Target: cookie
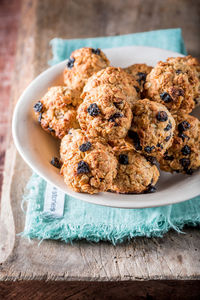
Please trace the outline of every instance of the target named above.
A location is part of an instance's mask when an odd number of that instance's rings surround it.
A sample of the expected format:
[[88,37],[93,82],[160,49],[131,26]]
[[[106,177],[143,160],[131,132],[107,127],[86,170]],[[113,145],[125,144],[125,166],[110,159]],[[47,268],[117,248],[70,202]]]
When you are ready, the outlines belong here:
[[81,97],[84,99],[89,95],[94,94],[99,94],[103,86],[109,87],[113,90],[117,90],[119,94],[120,93],[123,94],[130,106],[132,107],[133,103],[137,101],[139,98],[138,93],[137,95],[136,87],[138,87],[138,83],[137,82],[133,77],[126,73],[123,69],[119,68],[111,67],[107,67],[107,68],[100,71],[89,78],[83,90]]
[[195,69],[198,74],[199,78],[200,76],[200,62],[197,58],[190,56],[192,55],[187,55],[189,56],[181,57],[178,59],[183,62],[184,62]]
[[105,55],[102,50],[98,49],[88,48],[80,48],[82,49],[75,50],[71,55],[67,63],[67,65],[64,71],[64,83],[69,87],[78,91],[79,91],[79,95],[80,94],[85,84],[89,77],[90,77],[95,73],[109,66],[110,62],[109,61]]
[[136,102],[132,108],[133,118],[132,122],[131,127],[128,133],[129,138],[131,139],[136,151],[145,154],[143,155],[157,156],[161,155],[169,148],[172,143],[173,138],[173,134],[175,127],[175,123],[174,119],[171,114],[164,105],[151,101],[147,99],[143,99]]
[[78,122],[76,118],[77,115],[76,108],[80,103],[81,99],[77,96],[76,92],[64,86],[54,86],[56,87],[51,87],[41,100],[37,102],[34,106],[34,110],[38,118],[38,120],[42,128],[49,133],[54,136],[61,139],[67,133],[70,128],[79,128]]
[[143,156],[131,149],[131,144],[124,140],[116,141],[113,149],[118,161],[117,174],[116,178],[114,179],[113,184],[111,188],[111,191],[119,193],[137,193],[135,194],[142,193],[155,192],[155,185],[159,177],[159,173],[158,169],[156,165],[152,164]]
[[105,191],[111,186],[114,178],[115,178],[117,170],[117,161],[114,155],[110,146],[97,141],[94,141],[87,139],[83,132],[79,129],[77,130],[71,129],[69,134],[64,137],[61,143],[60,153],[63,163],[61,171],[62,175],[63,173],[65,183],[76,192],[80,192],[92,194]]
[[176,129],[174,135],[173,143],[169,149],[165,152],[163,157],[160,160],[160,167],[163,171],[170,172],[179,172],[188,174],[192,174],[193,170],[195,170],[200,167],[200,121],[196,118],[190,115],[186,114],[181,114],[176,117]]
[[98,97],[96,94],[92,95],[86,97],[83,103],[79,106],[77,116],[81,129],[89,136],[95,138],[103,137],[107,141],[125,137],[131,125],[132,115],[131,109],[127,101],[121,98],[116,97],[112,94],[106,93],[105,94],[101,92]]
[[158,62],[157,64],[147,76],[145,86],[145,92],[148,98],[152,100],[163,104],[173,113],[181,112],[186,113],[190,113],[195,106],[195,100],[198,96],[199,92],[199,81],[197,73],[195,69],[188,63],[186,58],[178,57],[174,58],[168,58],[166,62]]
[[154,67],[149,66],[145,64],[134,64],[126,68],[123,69],[134,78],[138,83],[138,87],[137,92],[142,96],[144,88],[144,83],[145,85],[147,75],[150,73],[153,68]]
[[[90,145],[90,143],[88,140],[88,138],[83,133],[81,130],[82,129],[71,129],[62,139],[60,145],[60,161],[63,163],[65,159],[66,156],[67,158],[67,153],[73,150],[74,147],[77,148],[84,144]],[[89,142],[89,144],[87,144],[88,142]],[[87,149],[89,147],[88,145]]]
[[188,55],[188,56],[180,58],[182,62],[184,62],[194,69],[197,74],[199,81],[198,90],[194,99],[195,103],[196,106],[200,105],[200,61],[196,58],[195,58],[190,55]]

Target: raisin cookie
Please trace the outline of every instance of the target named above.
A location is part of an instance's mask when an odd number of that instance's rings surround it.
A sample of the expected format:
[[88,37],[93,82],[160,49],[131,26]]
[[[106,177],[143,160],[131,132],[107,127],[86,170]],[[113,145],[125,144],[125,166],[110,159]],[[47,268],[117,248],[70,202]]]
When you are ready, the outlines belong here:
[[88,140],[85,136],[81,130],[74,130],[72,129],[69,134],[64,137],[62,141],[60,150],[63,163],[61,170],[62,175],[63,174],[65,183],[76,192],[82,192],[92,194],[108,190],[112,184],[113,180],[116,176],[117,170],[117,161],[114,155],[110,146],[97,141]]
[[116,139],[125,137],[131,125],[132,115],[131,109],[127,101],[121,98],[117,98],[112,94],[100,94],[100,96],[95,95],[91,95],[85,98],[84,102],[79,106],[77,116],[81,129],[89,136],[95,138],[101,137],[108,141]]
[[81,96],[84,100],[88,95],[95,94],[99,94],[103,88],[103,86],[109,87],[109,85],[111,89],[116,90],[120,93],[123,94],[130,106],[132,107],[133,103],[137,101],[139,98],[136,89],[138,87],[138,83],[137,82],[133,77],[126,73],[123,69],[119,68],[111,67],[107,67],[107,68],[100,71],[89,78],[87,83],[84,88]]
[[166,62],[158,62],[157,64],[147,76],[145,86],[145,92],[148,98],[152,99],[151,100],[159,102],[165,105],[172,113],[176,113],[181,111],[184,113],[190,113],[195,106],[195,100],[198,96],[199,92],[199,81],[197,71],[188,63],[186,58],[179,57],[173,58],[168,58]]
[[199,79],[199,85],[197,93],[195,98],[194,99],[196,106],[200,105],[200,61],[196,58],[195,58],[190,55],[187,56],[182,58],[181,58],[183,62],[188,63],[190,67],[194,68],[194,69],[197,73],[197,75]]
[[176,128],[173,143],[171,147],[165,152],[163,157],[160,160],[160,168],[165,171],[170,172],[179,172],[188,174],[192,174],[193,170],[194,170],[200,167],[200,121],[196,118],[187,114],[182,114],[177,116],[176,121]]
[[76,89],[80,94],[88,78],[94,74],[95,73],[109,66],[110,64],[109,60],[107,58],[103,52],[99,49],[87,48],[80,48],[82,49],[75,50],[71,55],[67,63],[67,65],[64,71],[64,83],[68,86],[73,89]]
[[171,114],[164,105],[151,101],[147,99],[143,99],[136,102],[134,105],[132,110],[133,114],[133,118],[132,122],[131,127],[128,133],[129,138],[132,139],[134,146],[136,151],[140,152],[146,155],[150,155],[155,156],[161,155],[169,148],[172,143],[173,138],[173,134],[175,127],[175,123],[174,119]]
[[138,94],[142,96],[144,88],[144,83],[145,85],[147,75],[150,73],[153,68],[154,67],[149,66],[145,64],[134,64],[124,69],[127,73],[131,75],[137,81],[139,86],[137,90]]
[[113,146],[113,150],[118,160],[117,175],[113,182],[111,189],[111,191],[119,193],[134,193],[155,192],[155,185],[159,177],[159,173],[158,169],[155,165],[151,163],[144,157],[138,153],[131,149],[131,144],[124,140],[125,141],[116,141]]
[[61,139],[67,133],[70,128],[79,128],[78,122],[76,118],[77,114],[76,109],[80,103],[80,99],[77,95],[76,92],[64,86],[56,86],[50,88],[43,98],[34,105],[34,109],[37,116],[38,116],[38,120],[42,128],[46,131],[52,134],[52,135]]

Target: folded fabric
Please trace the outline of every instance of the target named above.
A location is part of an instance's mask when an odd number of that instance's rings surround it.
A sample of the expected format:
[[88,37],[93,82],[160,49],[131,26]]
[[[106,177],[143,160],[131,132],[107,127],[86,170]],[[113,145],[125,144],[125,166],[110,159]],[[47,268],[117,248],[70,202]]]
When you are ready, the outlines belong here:
[[110,48],[124,46],[144,46],[155,47],[173,51],[181,53],[186,55],[186,51],[180,28],[172,29],[158,30],[146,32],[123,35],[103,37],[92,38],[82,39],[70,39],[66,40],[58,38],[54,38],[50,43],[52,47],[53,59],[49,63],[53,65],[69,57],[72,51],[79,48],[83,47],[104,48]]
[[[115,244],[128,240],[135,236],[160,237],[169,230],[172,229],[179,231],[186,225],[194,226],[200,223],[200,196],[182,203],[162,207],[139,209],[126,209],[112,208],[95,205],[84,202],[65,195],[65,199],[64,214],[62,218],[55,218],[47,216],[43,211],[44,203],[44,198],[46,187],[46,183],[42,178],[34,173],[28,182],[26,194],[23,199],[28,202],[28,206],[26,214],[26,220],[23,235],[30,238],[47,239],[59,239],[68,242],[80,239],[97,242],[101,240],[109,241]],[[82,47],[87,46],[103,48],[109,48],[121,46],[136,45],[140,45],[164,48],[185,54],[186,53],[180,29],[170,29],[149,32],[110,37],[69,40],[64,40],[56,38],[51,41],[53,53],[53,58],[50,63],[55,64],[69,57],[71,52],[76,49]]]

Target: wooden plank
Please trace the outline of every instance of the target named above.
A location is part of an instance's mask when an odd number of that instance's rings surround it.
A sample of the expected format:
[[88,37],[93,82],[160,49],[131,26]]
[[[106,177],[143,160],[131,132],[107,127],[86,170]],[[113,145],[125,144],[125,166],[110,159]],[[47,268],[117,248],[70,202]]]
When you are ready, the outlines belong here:
[[59,300],[68,299],[72,300],[83,299],[81,300],[92,299],[98,300],[107,299],[123,300],[130,299],[146,299],[148,300],[159,299],[170,300],[168,299],[194,300],[198,299],[200,294],[200,288],[196,281],[195,282],[189,281],[180,281],[176,283],[169,281],[160,281],[124,282],[120,284],[111,282],[104,283],[90,282],[85,283],[79,282],[65,282],[55,281],[51,282],[39,281],[21,281],[19,282],[0,282],[0,298],[5,300],[24,299],[41,299],[50,300],[55,299]]
[[[25,88],[31,81],[34,77],[33,69],[33,61],[35,45],[34,43],[35,25],[34,19],[35,15],[36,2],[34,0],[24,1],[22,7],[20,28],[17,45],[16,61],[15,70],[13,77],[13,83],[11,91],[11,98],[12,108],[10,112],[11,115],[18,98]],[[2,188],[2,192],[0,212],[0,262],[4,261],[10,253],[14,245],[16,231],[11,208],[11,196],[12,178],[14,171],[14,166],[16,159],[16,150],[13,144],[11,134],[11,125],[7,135],[8,141],[8,150],[6,151],[4,173],[4,180]]]
[[[5,263],[0,264],[0,280],[7,282],[19,280],[74,281],[94,282],[105,281],[117,281],[170,280],[195,280],[200,279],[200,262],[199,258],[200,244],[200,233],[198,229],[185,229],[185,236],[171,231],[163,238],[137,238],[128,243],[116,247],[107,243],[91,244],[84,242],[78,242],[73,245],[67,245],[63,243],[54,241],[44,241],[38,248],[38,241],[29,241],[14,234],[23,231],[24,223],[24,216],[20,206],[24,188],[31,171],[12,147],[12,142],[7,154],[1,210],[1,228],[8,231],[0,243],[0,260]],[[172,2],[168,0],[164,9],[161,1],[157,2],[159,8],[153,8],[153,1],[147,0],[147,7],[140,1],[99,1],[66,1],[62,0],[56,1],[50,0],[36,1],[30,0],[23,2],[22,18],[19,36],[16,69],[13,93],[14,103],[24,87],[39,73],[47,67],[47,61],[50,57],[49,40],[56,36],[68,38],[72,38],[131,32],[157,28],[162,18],[157,12],[162,11],[165,26],[167,21],[163,14],[168,11],[168,7]],[[178,1],[173,1],[170,15],[171,21],[177,14]],[[186,0],[182,1],[184,7],[181,19],[183,23],[188,5]],[[143,25],[145,15],[151,25]],[[190,47],[195,49],[196,45],[191,43]]]
[[20,0],[16,1],[0,1],[0,45],[1,43],[0,52],[0,109],[0,198],[1,196],[1,188],[3,181],[3,172],[4,168],[5,152],[7,148],[7,133],[9,129],[10,125],[11,118],[9,100],[11,91],[12,79],[12,73],[14,70],[14,66],[16,47],[16,37],[18,30],[18,25],[20,17]]

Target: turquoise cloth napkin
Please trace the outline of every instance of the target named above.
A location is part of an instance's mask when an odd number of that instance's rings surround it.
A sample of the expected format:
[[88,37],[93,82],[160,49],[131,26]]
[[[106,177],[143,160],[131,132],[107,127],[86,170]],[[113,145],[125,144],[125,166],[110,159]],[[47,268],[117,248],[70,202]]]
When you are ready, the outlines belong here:
[[[47,239],[59,239],[68,242],[80,239],[97,242],[101,240],[105,241],[109,241],[115,244],[125,241],[137,236],[160,237],[170,229],[174,229],[180,232],[184,225],[197,226],[200,222],[200,196],[182,203],[163,207],[139,209],[122,209],[105,207],[91,204],[73,198],[67,195],[65,197],[64,214],[62,218],[54,218],[48,217],[43,213],[44,197],[46,186],[46,182],[34,173],[27,184],[27,192],[23,199],[28,202],[25,226],[23,235],[30,238]],[[69,40],[64,40],[56,38],[51,41],[53,53],[53,58],[51,64],[57,63],[69,57],[71,52],[76,49],[82,47],[87,46],[103,48],[109,48],[118,46],[139,45],[158,47],[171,50],[182,53],[186,53],[180,29],[170,29],[119,36],[83,39]]]
[[63,60],[69,57],[72,51],[79,48],[87,46],[87,47],[102,48],[110,48],[124,46],[143,46],[156,47],[177,52],[184,54],[186,54],[186,51],[184,43],[181,32],[181,29],[177,28],[178,29],[169,29],[152,31],[140,33],[131,34],[115,36],[104,37],[81,39],[70,39],[66,40],[58,38],[54,38],[50,43],[52,47],[53,59],[49,63],[52,65],[58,63]]

